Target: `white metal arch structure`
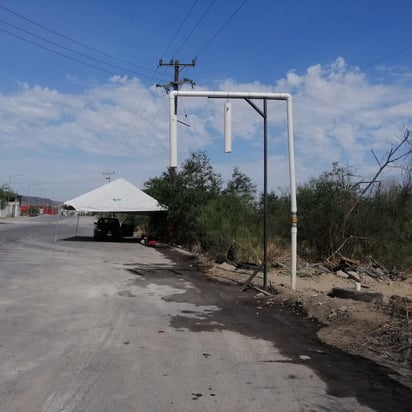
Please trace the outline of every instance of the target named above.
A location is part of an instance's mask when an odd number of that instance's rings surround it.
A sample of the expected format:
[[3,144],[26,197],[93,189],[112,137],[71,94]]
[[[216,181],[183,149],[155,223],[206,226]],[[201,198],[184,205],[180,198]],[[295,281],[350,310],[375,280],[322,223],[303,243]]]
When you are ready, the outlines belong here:
[[263,93],[259,92],[255,93],[212,91],[173,91],[169,93],[170,111],[170,168],[177,168],[177,125],[178,121],[175,112],[175,107],[177,96],[190,97],[224,98],[227,99],[244,99],[263,115],[261,111],[251,102],[251,99],[256,99],[264,101],[266,116],[266,100],[282,100],[287,102],[287,118],[288,140],[289,162],[291,209],[291,289],[296,291],[296,267],[297,245],[297,213],[296,192],[295,169],[294,151],[293,130],[292,101],[292,96],[288,93]]

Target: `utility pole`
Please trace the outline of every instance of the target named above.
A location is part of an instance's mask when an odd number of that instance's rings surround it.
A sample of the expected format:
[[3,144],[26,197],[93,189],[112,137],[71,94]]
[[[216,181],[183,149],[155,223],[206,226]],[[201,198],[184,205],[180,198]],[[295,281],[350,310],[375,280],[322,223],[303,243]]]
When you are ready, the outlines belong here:
[[[156,87],[163,87],[167,93],[172,89],[178,91],[180,86],[186,84],[191,84],[193,89],[196,83],[192,80],[187,78],[180,80],[180,67],[195,67],[195,60],[193,59],[191,63],[180,63],[179,60],[175,60],[171,59],[169,63],[164,63],[161,58],[159,61],[159,66],[161,67],[163,66],[174,67],[174,80],[171,82],[162,85],[157,83]],[[174,178],[176,174],[176,167],[170,167],[169,172],[171,177]],[[175,99],[174,114],[177,115],[178,98],[176,94]],[[187,127],[187,124],[180,122],[186,125]]]
[[[191,84],[192,88],[195,86],[195,82],[193,80],[186,78],[180,80],[180,67],[195,67],[195,59],[190,63],[180,63],[179,60],[172,60],[168,63],[163,63],[163,59],[160,59],[159,64],[160,67],[165,66],[174,67],[174,81],[162,85],[158,84],[155,86],[165,88],[166,92],[169,92],[172,87],[174,91],[178,91],[180,86],[186,84]],[[175,113],[177,116],[177,95],[175,98]]]
[[110,183],[111,181],[111,176],[115,174],[114,170],[113,172],[103,172],[104,177],[105,175],[105,181],[106,179],[107,183]]

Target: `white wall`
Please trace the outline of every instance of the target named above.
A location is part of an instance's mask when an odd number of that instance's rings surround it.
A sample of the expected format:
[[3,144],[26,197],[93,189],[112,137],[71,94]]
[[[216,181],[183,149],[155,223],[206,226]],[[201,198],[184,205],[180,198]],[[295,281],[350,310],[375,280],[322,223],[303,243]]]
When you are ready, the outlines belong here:
[[14,202],[9,202],[4,209],[0,209],[0,218],[13,217],[19,216],[21,215],[21,211],[20,206],[18,201]]

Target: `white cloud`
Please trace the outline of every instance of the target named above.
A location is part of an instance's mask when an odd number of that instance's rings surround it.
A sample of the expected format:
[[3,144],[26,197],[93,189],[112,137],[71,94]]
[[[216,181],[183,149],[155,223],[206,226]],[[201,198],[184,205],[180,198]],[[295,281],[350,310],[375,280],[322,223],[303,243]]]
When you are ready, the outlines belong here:
[[372,84],[358,68],[347,65],[341,57],[328,66],[317,65],[309,68],[305,74],[299,75],[293,72],[277,83],[277,88],[290,89],[294,95],[294,105],[296,140],[296,148],[299,160],[305,163],[310,161],[318,163],[322,166],[333,161],[339,161],[362,168],[361,162],[369,163],[370,149],[385,150],[393,136],[401,137],[403,128],[411,122],[412,113],[411,86],[399,85]]
[[[147,89],[137,78],[113,77],[104,84],[90,86],[77,93],[64,93],[36,85],[23,84],[14,93],[0,94],[0,144],[3,150],[0,159],[4,175],[0,177],[5,183],[8,176],[24,169],[27,179],[40,177],[43,182],[52,171],[54,180],[67,180],[68,172],[86,180],[85,176],[100,178],[102,171],[110,169],[140,185],[148,178],[158,175],[168,167],[168,97],[160,90],[154,87]],[[311,66],[302,74],[293,69],[273,85],[267,85],[256,82],[241,85],[231,78],[216,86],[217,90],[260,92],[292,92],[293,100],[297,175],[299,183],[329,168],[334,160],[346,165],[356,166],[360,175],[371,173],[375,166],[370,150],[382,153],[392,144],[402,137],[404,128],[412,126],[412,97],[411,73],[402,69],[401,80],[388,84],[372,82],[359,68],[348,65],[341,57],[329,64]],[[233,154],[224,160],[214,153],[222,151],[223,101],[219,99],[181,98],[179,102],[179,117],[191,127],[179,126],[179,160],[183,161],[192,150],[205,149],[226,178],[235,165],[253,178],[258,185],[262,184],[263,130],[263,119],[245,100],[233,100]],[[270,174],[270,189],[288,186],[288,162],[286,128],[286,110],[284,102],[268,102]],[[79,186],[75,193],[71,190],[67,197],[81,193]]]

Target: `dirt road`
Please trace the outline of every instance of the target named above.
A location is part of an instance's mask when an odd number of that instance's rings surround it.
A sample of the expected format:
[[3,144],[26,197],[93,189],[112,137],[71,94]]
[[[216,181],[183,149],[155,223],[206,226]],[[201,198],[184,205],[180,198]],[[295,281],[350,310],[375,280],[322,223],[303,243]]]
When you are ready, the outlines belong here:
[[281,309],[260,307],[252,293],[240,293],[237,287],[218,285],[207,280],[189,260],[164,255],[134,242],[93,242],[91,236],[93,224],[89,218],[80,219],[79,231],[74,238],[76,220],[63,218],[58,227],[58,241],[54,242],[56,231],[55,220],[40,217],[29,220],[22,219],[0,225],[0,365],[0,410],[9,412],[58,411],[371,411],[409,410],[412,399],[411,391],[391,379],[385,369],[363,359],[348,355],[318,342],[315,336],[317,325],[307,323]]

